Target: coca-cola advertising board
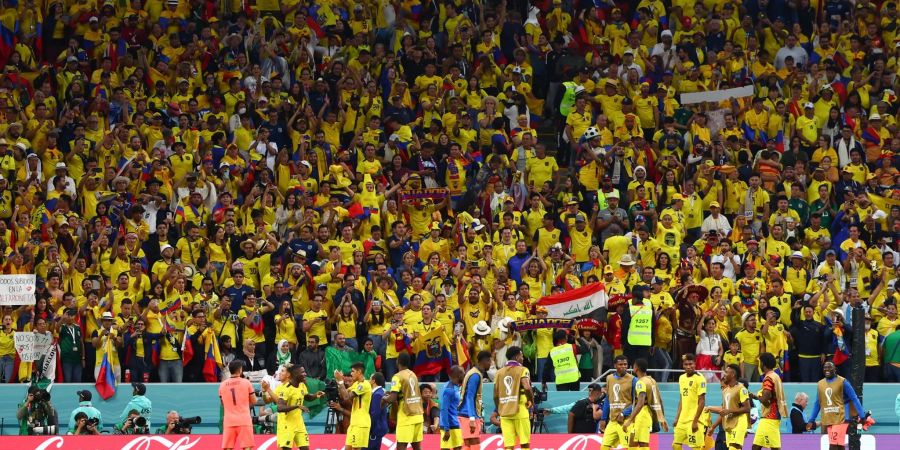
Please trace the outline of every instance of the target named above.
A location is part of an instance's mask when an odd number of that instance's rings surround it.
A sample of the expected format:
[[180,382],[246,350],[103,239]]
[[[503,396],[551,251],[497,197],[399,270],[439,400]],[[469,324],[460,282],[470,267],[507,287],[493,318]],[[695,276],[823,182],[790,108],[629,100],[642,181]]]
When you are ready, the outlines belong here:
[[[6,448],[45,450],[219,450],[223,447],[221,435],[148,435],[144,436],[126,435],[105,435],[101,436],[4,436],[3,441]],[[550,434],[536,434],[532,436],[531,450],[596,450],[600,448],[602,438],[598,435]],[[310,450],[345,450],[345,435],[311,435],[310,440]],[[278,450],[275,435],[256,435],[255,440],[255,450]],[[482,435],[481,450],[503,450],[503,444],[501,435]],[[440,435],[425,435],[422,449],[440,449]],[[396,442],[393,435],[388,435],[382,439],[382,450],[396,450]],[[657,450],[656,436],[651,436],[651,449]]]
[[[221,450],[221,435],[193,435],[187,436],[165,435],[132,436],[114,435],[96,436],[3,436],[4,448],[46,450]],[[600,448],[602,436],[597,435],[552,434],[534,434],[531,439],[531,450],[596,450]],[[782,447],[809,450],[829,450],[828,436],[819,434],[782,435]],[[866,450],[891,450],[900,449],[900,435],[880,435],[862,435],[862,448]],[[310,450],[344,450],[345,435],[311,435]],[[673,435],[669,434],[651,435],[650,450],[671,449]],[[255,450],[278,450],[275,435],[257,435],[255,439]],[[498,435],[482,435],[481,450],[503,450],[502,436]],[[426,435],[422,449],[439,449],[440,445],[438,435]],[[382,439],[382,450],[396,450],[396,443],[392,434]],[[744,448],[749,448],[754,435],[748,435]]]

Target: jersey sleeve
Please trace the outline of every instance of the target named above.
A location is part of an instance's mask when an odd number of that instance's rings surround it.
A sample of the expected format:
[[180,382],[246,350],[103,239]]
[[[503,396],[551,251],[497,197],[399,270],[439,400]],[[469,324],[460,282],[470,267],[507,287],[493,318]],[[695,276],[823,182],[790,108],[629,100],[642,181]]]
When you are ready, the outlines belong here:
[[701,375],[702,381],[697,385],[695,393],[698,397],[707,393],[707,388],[705,379]]
[[636,394],[645,393],[647,392],[646,386],[641,381],[637,381],[635,385],[634,390]]
[[390,392],[394,392],[399,393],[401,392],[401,384],[400,379],[398,375],[394,375],[391,380],[391,387]]
[[739,402],[742,403],[748,400],[749,398],[749,393],[747,389],[748,388],[741,388],[738,398]]

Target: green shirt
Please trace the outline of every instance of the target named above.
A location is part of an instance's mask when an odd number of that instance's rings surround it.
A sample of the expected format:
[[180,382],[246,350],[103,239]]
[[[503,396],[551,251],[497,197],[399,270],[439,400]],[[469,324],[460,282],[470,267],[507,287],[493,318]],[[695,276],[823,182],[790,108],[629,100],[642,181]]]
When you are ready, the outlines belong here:
[[883,344],[885,363],[893,363],[900,364],[900,331],[895,331],[890,334],[884,339]]
[[810,209],[808,204],[805,200],[801,199],[795,199],[793,198],[788,201],[789,208],[797,212],[799,216],[801,221],[801,225],[806,224],[809,216]]
[[63,362],[72,363],[79,363],[82,361],[83,343],[81,328],[76,325],[65,325],[60,328],[59,337],[60,358]]

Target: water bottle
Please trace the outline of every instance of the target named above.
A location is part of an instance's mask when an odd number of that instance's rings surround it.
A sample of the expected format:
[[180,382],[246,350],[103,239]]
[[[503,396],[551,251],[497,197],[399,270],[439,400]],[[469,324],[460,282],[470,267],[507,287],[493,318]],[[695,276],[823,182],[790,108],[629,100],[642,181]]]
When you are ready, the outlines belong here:
[[131,381],[131,374],[130,369],[126,369],[125,374],[125,383],[130,383]]

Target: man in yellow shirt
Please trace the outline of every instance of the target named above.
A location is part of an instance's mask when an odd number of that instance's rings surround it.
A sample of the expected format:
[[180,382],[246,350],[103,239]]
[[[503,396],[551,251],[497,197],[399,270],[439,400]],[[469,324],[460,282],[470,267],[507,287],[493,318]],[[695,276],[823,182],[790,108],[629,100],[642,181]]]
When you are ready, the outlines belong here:
[[360,450],[368,447],[371,424],[370,407],[372,392],[372,386],[364,376],[365,365],[361,362],[356,362],[351,367],[351,385],[348,389],[345,385],[344,375],[337,369],[334,373],[334,378],[337,383],[339,395],[343,401],[348,401],[352,403],[350,423],[346,436],[345,444],[348,450]]
[[535,147],[535,156],[530,159],[526,162],[526,168],[525,181],[526,185],[537,191],[541,191],[544,183],[549,181],[554,185],[556,184],[559,167],[555,158],[548,156],[544,144],[539,143]]
[[686,445],[695,450],[705,448],[705,437],[706,427],[701,422],[700,418],[704,412],[706,389],[706,378],[695,371],[695,359],[693,354],[685,354],[682,358],[682,362],[685,373],[679,377],[679,387],[680,401],[676,415],[674,433],[673,448],[681,448]]
[[421,443],[423,439],[423,428],[424,418],[423,403],[416,374],[411,369],[411,354],[403,352],[397,356],[397,364],[400,370],[393,376],[391,389],[382,399],[382,406],[393,404],[397,412],[396,436],[398,449],[406,449],[410,443],[414,450],[421,450]]
[[530,374],[527,368],[523,366],[524,356],[521,348],[517,346],[511,346],[506,350],[507,364],[496,372],[493,396],[500,419],[504,450],[511,450],[518,444],[520,448],[528,448],[530,443],[531,427],[529,416],[529,405],[533,404],[533,393],[530,381]]
[[801,143],[801,147],[807,154],[811,154],[815,148],[819,133],[819,126],[815,116],[815,106],[810,101],[804,104],[804,114],[796,119],[796,130],[797,134],[800,138]]

